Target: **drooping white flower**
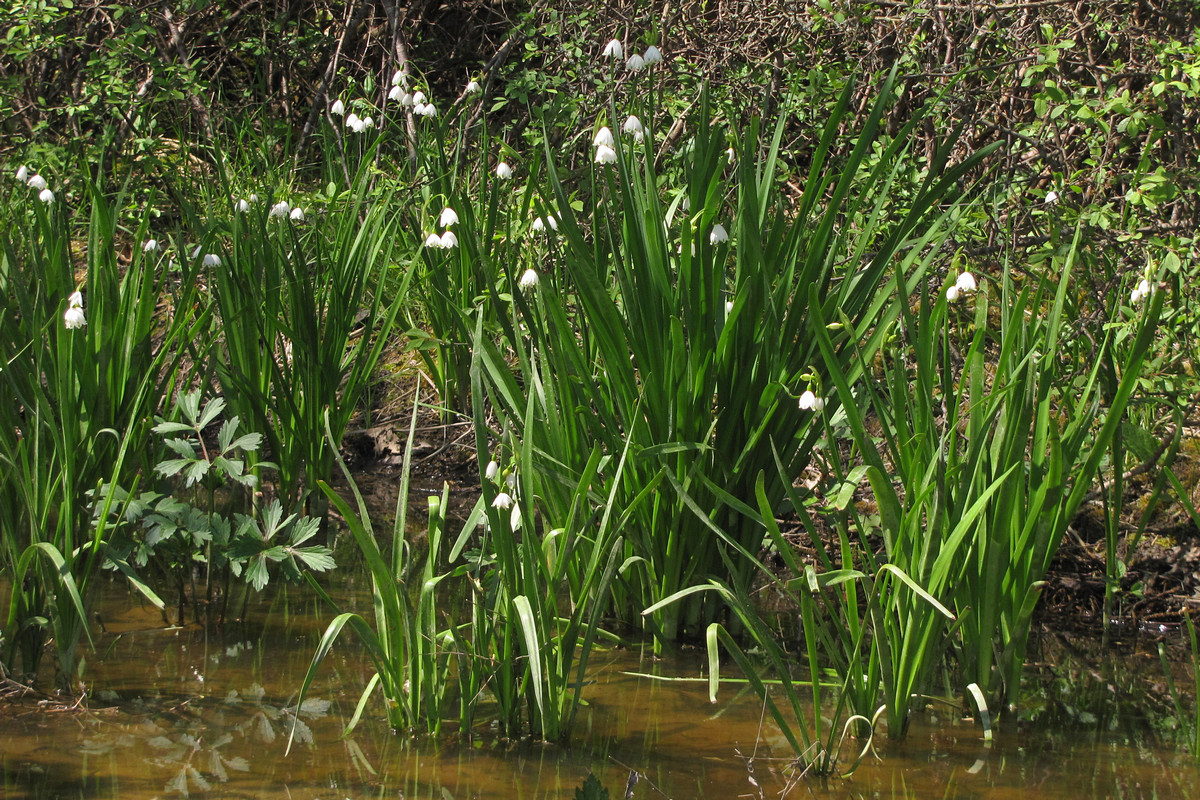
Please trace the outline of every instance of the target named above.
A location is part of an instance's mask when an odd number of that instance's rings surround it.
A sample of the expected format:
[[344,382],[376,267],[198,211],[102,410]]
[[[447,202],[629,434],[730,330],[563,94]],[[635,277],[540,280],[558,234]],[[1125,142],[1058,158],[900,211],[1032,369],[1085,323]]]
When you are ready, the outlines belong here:
[[531,226],[532,231],[540,232],[548,228],[551,230],[557,230],[558,226],[558,220],[552,215],[547,215],[544,219],[539,217],[534,220]]
[[77,290],[71,294],[68,299],[68,307],[83,308],[83,296],[81,292]]
[[627,60],[626,65],[627,69],[634,72],[641,71],[645,66],[644,59],[639,54],[634,54]]
[[638,116],[630,115],[626,120],[622,128],[623,132],[636,135],[643,134],[644,128]]
[[272,206],[268,215],[269,218],[284,218],[288,216],[292,210],[290,204],[286,201],[280,201]]
[[529,289],[537,287],[540,279],[538,274],[534,269],[529,268],[521,276],[518,284],[521,289]]
[[39,191],[47,188],[47,183],[44,177],[39,174],[36,174],[28,179],[28,186],[33,189]]
[[510,471],[505,477],[505,485],[511,490],[515,490],[517,485],[517,475],[515,471]]
[[648,47],[643,56],[643,61],[646,66],[649,66],[662,61],[662,55],[659,49],[656,46],[652,45]]
[[610,146],[601,144],[597,148],[595,156],[596,163],[601,164],[611,164],[617,162],[617,152]]
[[402,70],[396,70],[392,77],[391,83],[395,86],[399,86],[407,83],[407,79]]
[[552,230],[557,231],[558,227],[558,219],[553,215],[548,215],[546,218],[546,223],[548,227]]
[[422,105],[426,103],[427,97],[423,91],[418,90],[413,94],[412,98],[414,105]]
[[604,146],[611,148],[614,146],[614,138],[610,129],[606,126],[602,126],[593,137],[593,146],[597,147]]
[[160,252],[161,248],[158,240],[151,238],[144,243],[143,248],[144,253]]
[[477,81],[473,80],[466,85],[465,94],[470,95],[481,93],[482,89],[481,85]]
[[402,86],[396,85],[389,91],[388,98],[393,101],[400,101],[405,93]]
[[954,303],[960,298],[960,289],[956,284],[949,286],[946,290],[945,295],[948,302]]
[[258,202],[259,198],[256,193],[252,193],[248,199],[251,204]]
[[818,396],[811,390],[807,390],[799,397],[799,408],[802,410],[810,410],[816,412],[822,411],[824,407],[824,399]]
[[330,113],[336,115],[344,115],[345,111],[345,107],[341,99],[336,99],[330,108]]
[[973,292],[977,290],[977,283],[973,274],[968,271],[965,271],[956,278],[955,286],[964,294]]
[[498,179],[505,180],[512,179],[513,171],[508,164],[502,161],[497,166],[495,172]]
[[728,300],[725,304],[725,309],[727,317],[732,312],[734,305],[734,301]]
[[24,183],[28,182],[29,174],[28,168],[25,164],[18,167],[15,177],[17,181]]
[[431,103],[419,103],[414,105],[414,114],[418,116],[429,118],[433,118],[437,116],[437,108]]
[[46,204],[52,204],[55,200],[55,194],[48,188],[41,190],[38,196],[40,201]]
[[1059,198],[1057,191],[1051,189],[1046,195],[1043,202],[1047,205],[1051,205],[1057,202]]
[[414,104],[412,95],[407,92],[403,92],[399,99],[400,104],[402,107],[411,108]]
[[65,310],[63,318],[64,320],[64,327],[69,330],[79,329],[86,325],[86,318],[82,306],[72,304]]
[[623,58],[624,52],[622,44],[619,40],[614,38],[607,43],[603,49],[602,56],[617,59]]
[[442,227],[448,227],[458,223],[459,222],[459,218],[456,212],[450,207],[445,207],[441,213],[439,220],[439,225]]
[[291,220],[296,221],[302,221],[305,219],[305,215],[303,209],[298,207],[292,209],[289,216]]
[[709,238],[710,244],[716,245],[717,244],[728,241],[729,237],[728,233],[722,224],[718,223],[713,226],[710,232]]
[[361,130],[361,121],[356,113],[351,112],[345,119],[345,126],[357,132]]
[[221,257],[215,254],[205,254],[203,258],[203,265],[207,267],[216,267],[221,265]]
[[512,505],[512,498],[507,492],[499,492],[492,503],[493,507],[501,509],[509,509]]
[[364,130],[369,129],[374,127],[374,120],[370,115],[362,119],[362,129]]
[[235,210],[240,213],[246,213],[250,208],[250,203],[245,199],[239,199],[235,205]]
[[441,247],[444,249],[451,249],[458,246],[458,241],[457,236],[452,232],[454,231],[446,230],[440,238],[441,242]]
[[727,159],[731,164],[736,158],[736,154],[734,149],[731,145],[726,152]]
[[425,247],[440,248],[441,246],[441,237],[435,233],[429,233],[425,241]]
[[1138,305],[1144,299],[1148,298],[1151,293],[1152,288],[1148,280],[1143,278],[1135,289],[1131,293],[1130,299],[1131,305]]
[[485,471],[485,478],[490,481],[495,481],[499,473],[499,465],[494,459],[487,464]]

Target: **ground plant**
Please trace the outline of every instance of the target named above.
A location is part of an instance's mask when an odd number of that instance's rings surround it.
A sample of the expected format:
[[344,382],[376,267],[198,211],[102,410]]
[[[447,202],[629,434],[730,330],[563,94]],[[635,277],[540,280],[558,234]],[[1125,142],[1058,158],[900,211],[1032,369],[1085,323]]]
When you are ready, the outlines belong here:
[[[1098,552],[1106,625],[1143,591],[1129,579],[1159,512],[1178,503],[1187,539],[1198,520],[1188,423],[1197,390],[1197,142],[1200,14],[1193,3],[1077,4],[799,3],[737,23],[724,11],[661,3],[327,4],[129,10],[86,1],[77,10],[16,2],[0,62],[0,390],[0,678],[85,695],[97,583],[114,574],[172,625],[226,631],[287,581],[326,616],[294,701],[293,736],[350,631],[372,662],[344,728],[373,713],[412,737],[571,742],[603,647],[707,648],[710,691],[743,680],[805,775],[851,774],[878,742],[904,738],[931,696],[969,711],[988,740],[1021,708],[1032,630],[1053,563],[1067,541]],[[380,456],[405,428],[392,518],[372,506],[353,469]],[[350,606],[328,588],[339,546],[370,576],[369,609]],[[451,466],[424,492],[429,512],[412,525],[420,452]],[[1196,752],[1195,701],[1171,679],[1172,704]],[[1092,541],[1080,516],[1099,516]]]

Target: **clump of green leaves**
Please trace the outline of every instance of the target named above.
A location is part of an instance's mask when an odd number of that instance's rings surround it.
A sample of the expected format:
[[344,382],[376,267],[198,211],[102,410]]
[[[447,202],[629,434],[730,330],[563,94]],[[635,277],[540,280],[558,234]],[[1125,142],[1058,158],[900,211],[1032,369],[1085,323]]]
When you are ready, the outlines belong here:
[[323,545],[304,545],[320,531],[318,518],[287,514],[277,497],[264,504],[254,489],[259,485],[259,473],[274,466],[262,460],[247,468],[247,456],[256,453],[262,442],[261,433],[239,433],[240,421],[235,415],[221,421],[214,448],[205,440],[204,431],[219,418],[227,406],[221,396],[210,399],[202,407],[200,390],[181,395],[176,407],[183,421],[161,421],[153,429],[173,456],[158,462],[154,472],[167,479],[183,477],[184,497],[151,490],[127,500],[125,520],[131,523],[115,546],[121,558],[142,569],[151,565],[175,581],[182,619],[189,586],[198,612],[197,575],[204,574],[203,593],[211,609],[217,585],[224,584],[219,618],[224,618],[232,577],[240,578],[259,592],[269,583],[271,564],[279,564],[287,579],[298,582],[305,568],[323,572],[335,566],[331,550]]

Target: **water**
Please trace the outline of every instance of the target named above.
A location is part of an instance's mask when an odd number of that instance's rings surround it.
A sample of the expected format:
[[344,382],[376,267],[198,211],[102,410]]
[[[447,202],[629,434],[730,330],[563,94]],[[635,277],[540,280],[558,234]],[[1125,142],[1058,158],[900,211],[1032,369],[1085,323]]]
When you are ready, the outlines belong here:
[[[752,693],[726,684],[716,705],[708,703],[706,683],[647,677],[699,678],[702,654],[690,653],[659,661],[640,650],[603,650],[593,657],[595,683],[587,688],[575,738],[569,747],[504,742],[486,730],[472,741],[418,742],[385,730],[377,703],[350,737],[340,736],[371,670],[358,644],[349,637],[333,650],[299,718],[297,745],[285,756],[295,693],[330,613],[305,589],[278,590],[243,623],[216,634],[194,626],[164,629],[160,614],[112,583],[99,602],[107,632],[97,632],[96,653],[88,653],[87,676],[94,692],[88,710],[69,712],[23,703],[0,710],[0,793],[6,798],[171,798],[182,797],[377,798],[570,798],[590,773],[596,773],[615,799],[624,796],[632,772],[640,776],[628,795],[635,798],[842,797],[989,798],[1188,798],[1200,796],[1200,771],[1188,756],[1155,734],[1151,724],[1162,707],[1136,692],[1157,662],[1135,654],[1145,669],[1122,666],[1105,675],[1086,665],[1062,665],[1030,695],[1029,722],[1002,728],[992,746],[985,745],[978,725],[947,706],[935,706],[914,721],[909,737],[901,743],[877,742],[882,761],[869,757],[850,779],[815,780],[798,776],[789,752]],[[349,603],[363,602],[364,579],[346,569],[339,592]],[[1042,659],[1062,664],[1066,656],[1043,645]]]

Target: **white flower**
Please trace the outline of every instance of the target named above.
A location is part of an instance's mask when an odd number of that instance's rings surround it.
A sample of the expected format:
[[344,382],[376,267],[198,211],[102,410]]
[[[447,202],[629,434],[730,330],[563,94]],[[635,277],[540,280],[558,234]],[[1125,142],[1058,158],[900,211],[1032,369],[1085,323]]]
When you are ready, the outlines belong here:
[[235,205],[235,210],[240,213],[244,213],[250,210],[250,203],[245,199],[239,199]]
[[548,215],[546,218],[546,223],[551,230],[558,230],[558,219],[553,215]]
[[256,193],[252,193],[248,199],[250,203],[257,203],[259,199],[258,195]]
[[44,177],[39,174],[36,174],[28,179],[28,186],[33,189],[39,191],[47,188],[47,183]]
[[517,485],[517,476],[515,471],[510,471],[505,477],[505,485],[511,490],[515,490]]
[[1142,279],[1137,286],[1131,293],[1130,300],[1132,305],[1138,305],[1143,299],[1148,298],[1151,293],[1151,285],[1147,279]]
[[372,117],[368,116],[362,119],[362,129],[369,129],[374,127],[374,122]]
[[425,247],[440,248],[441,246],[441,237],[435,233],[430,233],[425,240]]
[[948,301],[952,303],[958,301],[960,294],[960,289],[956,284],[949,286],[946,290],[945,295]]
[[627,60],[626,65],[628,70],[635,72],[642,70],[645,66],[644,60],[640,55],[634,54]]
[[622,59],[624,53],[622,44],[619,40],[614,38],[607,43],[603,49],[602,56],[618,59]]
[[209,267],[221,266],[221,257],[215,254],[205,254],[203,258],[203,265]]
[[305,219],[305,215],[303,209],[299,207],[291,209],[290,215],[290,219],[294,221],[302,221]]
[[357,114],[352,112],[346,117],[345,122],[346,127],[350,128],[356,132],[361,131],[361,121]]
[[975,277],[969,271],[965,271],[956,279],[955,286],[964,294],[973,292],[977,290],[977,285]]
[[442,234],[440,246],[444,249],[451,249],[458,246],[458,240],[455,234],[452,231],[448,230]]
[[725,302],[725,308],[727,317],[732,311],[734,307],[734,301],[730,300]]
[[68,306],[74,308],[82,308],[83,304],[83,296],[81,292],[77,290],[70,295],[68,299]]
[[291,211],[291,205],[286,201],[280,201],[272,206],[269,212],[269,218],[283,218],[288,216]]
[[482,92],[482,87],[477,81],[473,80],[466,85],[465,94],[470,95],[476,94]]
[[16,172],[16,180],[23,183],[27,183],[29,175],[28,168],[26,165],[21,165]]
[[391,82],[395,87],[407,83],[407,79],[402,70],[396,70],[393,75]]
[[459,218],[456,212],[451,207],[445,207],[441,213],[439,221],[439,225],[443,227],[448,227],[458,223],[459,222]]
[[417,115],[429,118],[437,117],[437,111],[435,106],[431,103],[428,104],[418,104],[414,106],[414,113]]
[[643,133],[644,129],[642,124],[638,117],[631,115],[626,120],[622,128],[623,132],[638,135]]
[[522,289],[529,289],[537,287],[539,280],[539,275],[534,269],[530,268],[525,271],[520,278],[518,286]]
[[148,253],[157,252],[161,250],[160,243],[154,238],[147,240],[143,246],[143,252]]
[[522,518],[520,507],[519,505],[514,505],[511,511],[510,518],[510,528],[513,530],[517,530],[520,526]]
[[512,179],[513,171],[509,165],[502,161],[497,166],[495,172],[498,179],[505,180]]
[[1047,205],[1053,204],[1057,202],[1059,198],[1057,191],[1051,189],[1046,195],[1043,202]]
[[490,481],[495,481],[499,473],[499,465],[495,460],[491,460],[488,464],[485,470],[485,478]]
[[532,224],[531,228],[533,231],[540,232],[548,228],[552,230],[557,230],[558,226],[558,220],[552,215],[546,215],[548,216],[544,219],[540,217],[535,219]]
[[617,162],[617,155],[615,150],[610,146],[601,144],[597,148],[595,158],[596,163],[601,164],[610,164]]
[[662,55],[659,49],[656,46],[652,45],[648,47],[643,56],[643,61],[646,66],[648,66],[662,61]]
[[344,115],[345,111],[345,107],[343,103],[340,99],[337,99],[332,105],[330,109],[330,113],[336,115]]
[[824,406],[824,399],[818,396],[811,390],[807,390],[799,397],[799,408],[802,410],[811,410],[815,412],[819,412],[823,410]]
[[40,201],[47,204],[53,203],[55,199],[55,195],[49,188],[41,190],[38,196]]
[[722,224],[719,223],[714,225],[710,233],[709,238],[710,244],[716,244],[728,241],[729,237],[728,233]]
[[501,509],[509,509],[512,504],[512,498],[507,492],[499,492],[492,503],[493,507]]
[[81,306],[75,305],[70,305],[64,313],[64,325],[68,330],[72,330],[84,327],[86,324],[85,314]]
[[424,102],[419,104],[414,104],[413,109],[414,115],[419,116],[424,116],[425,106]]
[[405,93],[402,86],[396,85],[390,90],[388,97],[389,99],[395,101],[400,101]]
[[597,147],[604,146],[611,148],[614,146],[614,138],[610,129],[606,126],[602,126],[597,132],[593,139],[593,146]]
[[734,149],[732,146],[727,149],[726,154],[728,160],[731,164],[735,160],[736,154]]
[[424,105],[427,99],[426,94],[422,91],[418,90],[413,94],[412,98],[414,105]]

